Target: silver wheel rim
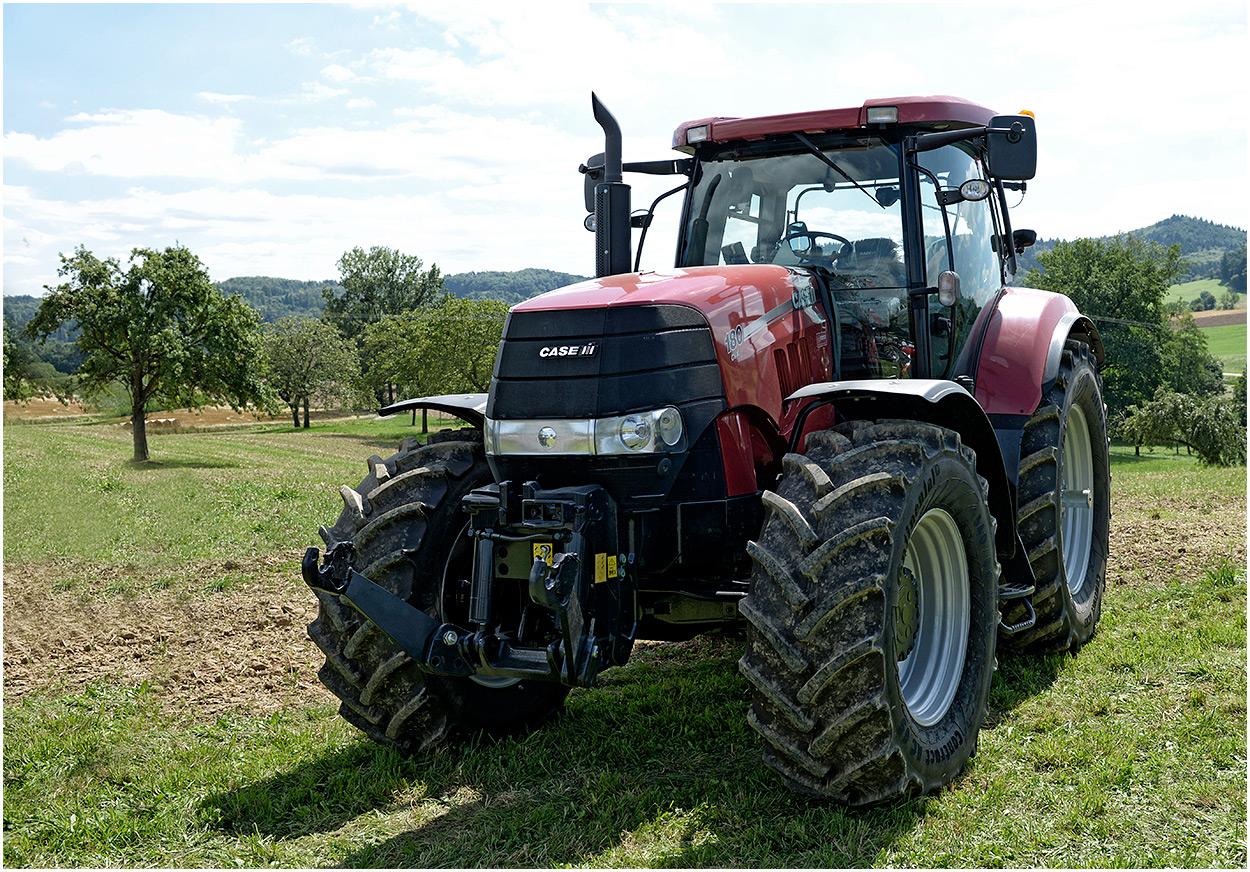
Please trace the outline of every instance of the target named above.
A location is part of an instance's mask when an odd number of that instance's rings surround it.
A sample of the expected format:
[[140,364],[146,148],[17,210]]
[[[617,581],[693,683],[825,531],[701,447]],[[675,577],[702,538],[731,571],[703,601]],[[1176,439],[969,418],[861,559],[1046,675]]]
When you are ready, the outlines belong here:
[[1069,591],[1074,594],[1082,588],[1087,573],[1092,545],[1094,520],[1093,501],[1094,475],[1092,446],[1086,417],[1080,406],[1074,404],[1070,409],[1064,435],[1060,523],[1063,564]]
[[964,545],[957,524],[946,510],[933,508],[922,516],[909,539],[904,557],[900,596],[914,593],[914,610],[909,603],[895,610],[895,629],[898,646],[898,679],[904,703],[913,719],[923,726],[933,725],[943,718],[952,704],[962,676],[970,622],[970,578]]

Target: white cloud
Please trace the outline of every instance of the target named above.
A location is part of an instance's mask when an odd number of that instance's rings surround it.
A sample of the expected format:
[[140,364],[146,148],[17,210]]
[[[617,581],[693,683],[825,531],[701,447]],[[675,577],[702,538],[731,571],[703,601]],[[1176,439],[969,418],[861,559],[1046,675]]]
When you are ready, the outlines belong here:
[[230,173],[237,140],[241,137],[241,122],[232,118],[211,118],[195,115],[177,115],[159,110],[110,110],[99,114],[80,113],[66,120],[72,125],[47,138],[19,132],[7,132],[4,137],[5,162],[14,161],[44,172],[80,173],[112,177],[174,176],[179,177],[219,177]]
[[339,64],[332,64],[322,69],[322,75],[329,80],[337,82],[347,82],[356,78],[356,74],[349,69]]
[[300,37],[285,44],[284,47],[293,54],[299,56],[312,56],[316,40],[309,37]]
[[212,92],[200,92],[195,95],[201,99],[213,104],[228,105],[254,100],[257,98],[253,95],[216,93]]

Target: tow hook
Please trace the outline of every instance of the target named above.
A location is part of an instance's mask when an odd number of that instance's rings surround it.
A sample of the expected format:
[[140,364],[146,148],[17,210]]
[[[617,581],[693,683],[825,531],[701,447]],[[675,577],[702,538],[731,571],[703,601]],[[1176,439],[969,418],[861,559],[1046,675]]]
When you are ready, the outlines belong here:
[[350,578],[350,574],[355,555],[354,545],[349,542],[337,542],[326,551],[323,565],[318,568],[319,552],[316,547],[308,548],[303,558],[301,570],[303,579],[310,587],[338,595],[346,591]]

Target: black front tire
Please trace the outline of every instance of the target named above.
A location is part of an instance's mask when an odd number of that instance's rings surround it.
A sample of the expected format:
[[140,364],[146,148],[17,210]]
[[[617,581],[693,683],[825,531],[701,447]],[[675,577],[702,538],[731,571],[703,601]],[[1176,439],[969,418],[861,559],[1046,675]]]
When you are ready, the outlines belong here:
[[[468,576],[472,551],[460,502],[469,491],[493,481],[483,453],[480,433],[471,430],[434,433],[426,446],[408,438],[390,458],[369,457],[369,473],[357,488],[341,488],[345,506],[335,526],[320,532],[327,545],[348,540],[356,546],[356,570],[441,621],[459,617],[446,615],[447,587]],[[334,595],[318,590],[319,613],[307,630],[326,658],[318,678],[341,700],[340,714],[372,739],[410,753],[432,745],[455,733],[509,734],[543,723],[559,709],[569,688],[551,682],[480,680],[426,674],[374,624]]]
[[786,455],[779,492],[764,494],[769,513],[759,539],[748,546],[756,564],[749,593],[740,606],[748,622],[748,647],[739,665],[751,687],[750,724],[765,738],[764,758],[794,789],[859,807],[940,788],[959,774],[975,749],[992,677],[998,615],[994,522],[987,508],[985,482],[975,473],[975,455],[951,430],[912,421],[853,422],[807,438],[807,455]]

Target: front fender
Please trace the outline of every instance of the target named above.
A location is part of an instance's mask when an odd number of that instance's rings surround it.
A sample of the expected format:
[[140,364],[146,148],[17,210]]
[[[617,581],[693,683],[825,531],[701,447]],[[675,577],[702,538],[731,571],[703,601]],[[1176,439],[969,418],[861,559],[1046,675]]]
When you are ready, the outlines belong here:
[[989,509],[997,520],[996,546],[1001,559],[1011,558],[1016,550],[1015,488],[1013,480],[1008,477],[998,436],[986,413],[968,391],[953,381],[934,379],[903,379],[899,380],[853,380],[812,384],[787,397],[787,408],[796,410],[789,451],[801,451],[805,434],[804,424],[810,412],[823,405],[833,405],[839,420],[867,420],[897,418],[921,421],[945,427],[959,433],[961,440],[975,451],[977,472],[989,485]]
[[441,395],[407,399],[379,409],[379,415],[387,416],[402,412],[425,408],[449,413],[467,422],[472,426],[479,429],[483,427],[488,393],[473,393],[471,394]]

